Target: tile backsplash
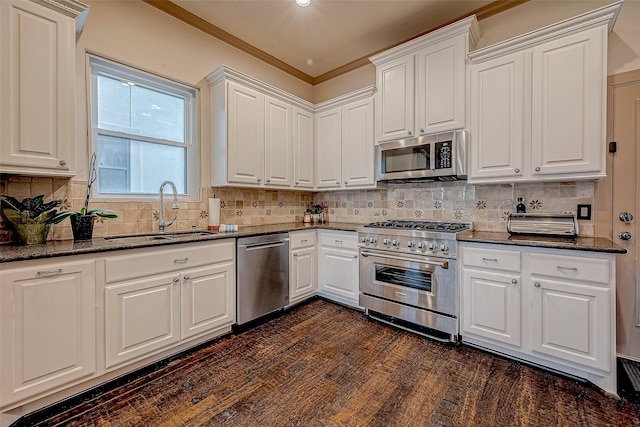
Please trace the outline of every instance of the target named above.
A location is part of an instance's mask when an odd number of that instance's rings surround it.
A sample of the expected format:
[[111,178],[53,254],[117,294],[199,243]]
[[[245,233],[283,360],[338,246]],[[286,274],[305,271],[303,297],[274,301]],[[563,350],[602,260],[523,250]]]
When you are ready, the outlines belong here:
[[[171,210],[170,197],[165,197],[165,215],[170,218],[177,213],[178,219],[168,230],[189,230],[194,224],[198,229],[206,228],[208,223],[208,198],[216,196],[221,199],[221,223],[243,225],[259,225],[302,221],[303,212],[312,204],[326,202],[328,221],[339,222],[364,223],[391,218],[433,220],[472,221],[476,230],[506,231],[506,216],[515,210],[515,197],[525,196],[527,212],[576,212],[577,204],[593,204],[595,187],[593,182],[533,183],[509,185],[471,185],[464,182],[434,182],[390,185],[386,189],[321,192],[314,193],[283,190],[265,190],[234,188],[201,188],[200,201],[180,202],[179,210]],[[118,215],[117,219],[97,219],[94,230],[94,237],[151,232],[158,229],[158,199],[147,201],[108,201],[91,199],[89,208],[112,208]],[[79,210],[84,204],[86,182],[77,180],[0,175],[0,194],[7,194],[19,199],[44,194],[46,202],[58,198],[63,201],[61,209]],[[72,239],[69,220],[53,226],[49,236],[50,240]],[[0,243],[12,240],[11,228],[0,219]],[[585,221],[580,220],[580,235],[592,236],[594,232],[593,220]]]

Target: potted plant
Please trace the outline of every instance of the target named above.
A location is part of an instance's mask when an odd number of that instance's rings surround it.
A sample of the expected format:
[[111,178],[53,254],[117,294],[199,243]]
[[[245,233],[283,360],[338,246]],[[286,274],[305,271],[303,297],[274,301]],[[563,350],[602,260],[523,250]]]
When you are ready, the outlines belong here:
[[47,238],[51,225],[59,223],[67,217],[67,212],[56,211],[55,208],[63,203],[61,200],[54,200],[48,203],[44,203],[44,195],[39,195],[32,198],[26,198],[20,201],[13,197],[6,195],[2,195],[1,205],[3,209],[3,213],[6,219],[16,232],[20,241],[25,244],[39,244],[46,243]]
[[307,210],[311,215],[311,220],[313,223],[317,223],[321,222],[321,214],[323,213],[324,209],[324,201],[322,204],[318,204],[314,205],[307,209]]
[[91,157],[90,161],[89,172],[85,202],[83,207],[78,211],[67,211],[62,214],[62,219],[69,217],[70,219],[74,240],[90,240],[92,237],[94,222],[97,217],[108,218],[118,218],[112,209],[97,209],[89,210],[88,206],[91,193],[91,187],[97,178],[96,165],[97,154],[94,152]]

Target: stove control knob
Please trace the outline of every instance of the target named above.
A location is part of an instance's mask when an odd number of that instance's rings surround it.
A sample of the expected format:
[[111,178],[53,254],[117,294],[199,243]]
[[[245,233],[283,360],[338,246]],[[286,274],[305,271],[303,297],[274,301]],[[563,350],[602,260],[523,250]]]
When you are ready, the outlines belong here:
[[423,249],[425,248],[424,243],[425,242],[418,242],[417,244],[417,248],[419,249]]
[[443,242],[440,246],[440,250],[443,252],[448,252],[449,248],[448,244],[444,243]]
[[399,247],[400,245],[400,241],[395,239],[392,241],[392,245],[395,247]]
[[435,250],[437,247],[437,243],[435,242],[428,242],[428,249],[431,250]]
[[385,238],[383,241],[383,244],[387,246],[388,246],[392,243],[391,242],[390,240]]
[[407,247],[410,248],[414,248],[415,246],[415,242],[410,240],[410,241],[407,242]]
[[368,243],[369,239],[368,237],[363,237],[365,236],[361,237],[361,239],[360,239],[362,243]]
[[370,239],[370,243],[374,245],[377,244],[377,238],[375,237],[371,237]]

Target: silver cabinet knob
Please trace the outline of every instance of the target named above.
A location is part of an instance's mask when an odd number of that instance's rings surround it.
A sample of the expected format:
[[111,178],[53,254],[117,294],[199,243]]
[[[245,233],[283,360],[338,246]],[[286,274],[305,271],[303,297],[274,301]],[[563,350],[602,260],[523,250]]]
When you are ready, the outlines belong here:
[[620,213],[619,216],[620,221],[625,222],[623,223],[629,224],[633,219],[633,215],[630,213],[625,211],[625,212]]
[[630,232],[626,232],[626,231],[618,234],[618,237],[622,240],[626,240],[624,241],[630,240],[632,239],[632,235]]
[[420,129],[420,133],[424,133],[424,129]]
[[408,135],[412,135],[412,131],[408,131]]
[[261,182],[261,178],[257,178],[257,182],[260,183]]
[[340,185],[340,182],[338,181],[336,181],[336,185]]
[[183,276],[184,280],[190,280],[190,276],[189,275],[185,275]]
[[346,181],[345,180],[344,185],[348,185],[348,181]]
[[518,281],[517,279],[513,279],[512,278],[511,283],[515,285],[516,283],[517,285]]
[[358,258],[358,255],[353,255],[353,258],[356,259]]
[[299,185],[299,182],[295,182],[295,185]]
[[513,171],[517,174],[520,173],[520,169],[517,168]]
[[67,164],[68,163],[64,160],[60,160],[59,162],[60,166],[66,166]]
[[266,180],[267,184],[268,183],[272,181],[269,179]]
[[535,170],[536,172],[540,172],[541,170],[541,168],[540,167],[536,167]]
[[180,279],[178,277],[174,277],[172,281],[174,282],[172,283],[177,283],[175,284],[179,283]]
[[534,286],[538,288],[542,287],[541,286],[540,282],[534,282]]

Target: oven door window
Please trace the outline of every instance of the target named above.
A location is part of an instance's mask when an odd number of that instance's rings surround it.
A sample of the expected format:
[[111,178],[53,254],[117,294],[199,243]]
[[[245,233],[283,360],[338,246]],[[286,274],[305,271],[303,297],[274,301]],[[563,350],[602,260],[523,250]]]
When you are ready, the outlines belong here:
[[430,170],[431,166],[430,153],[430,145],[419,145],[421,146],[400,148],[386,150],[382,152],[382,161],[383,173],[388,174],[388,173],[405,172]]
[[432,292],[432,272],[416,270],[404,267],[402,268],[376,264],[375,267],[375,281],[402,286],[408,287],[428,292]]

